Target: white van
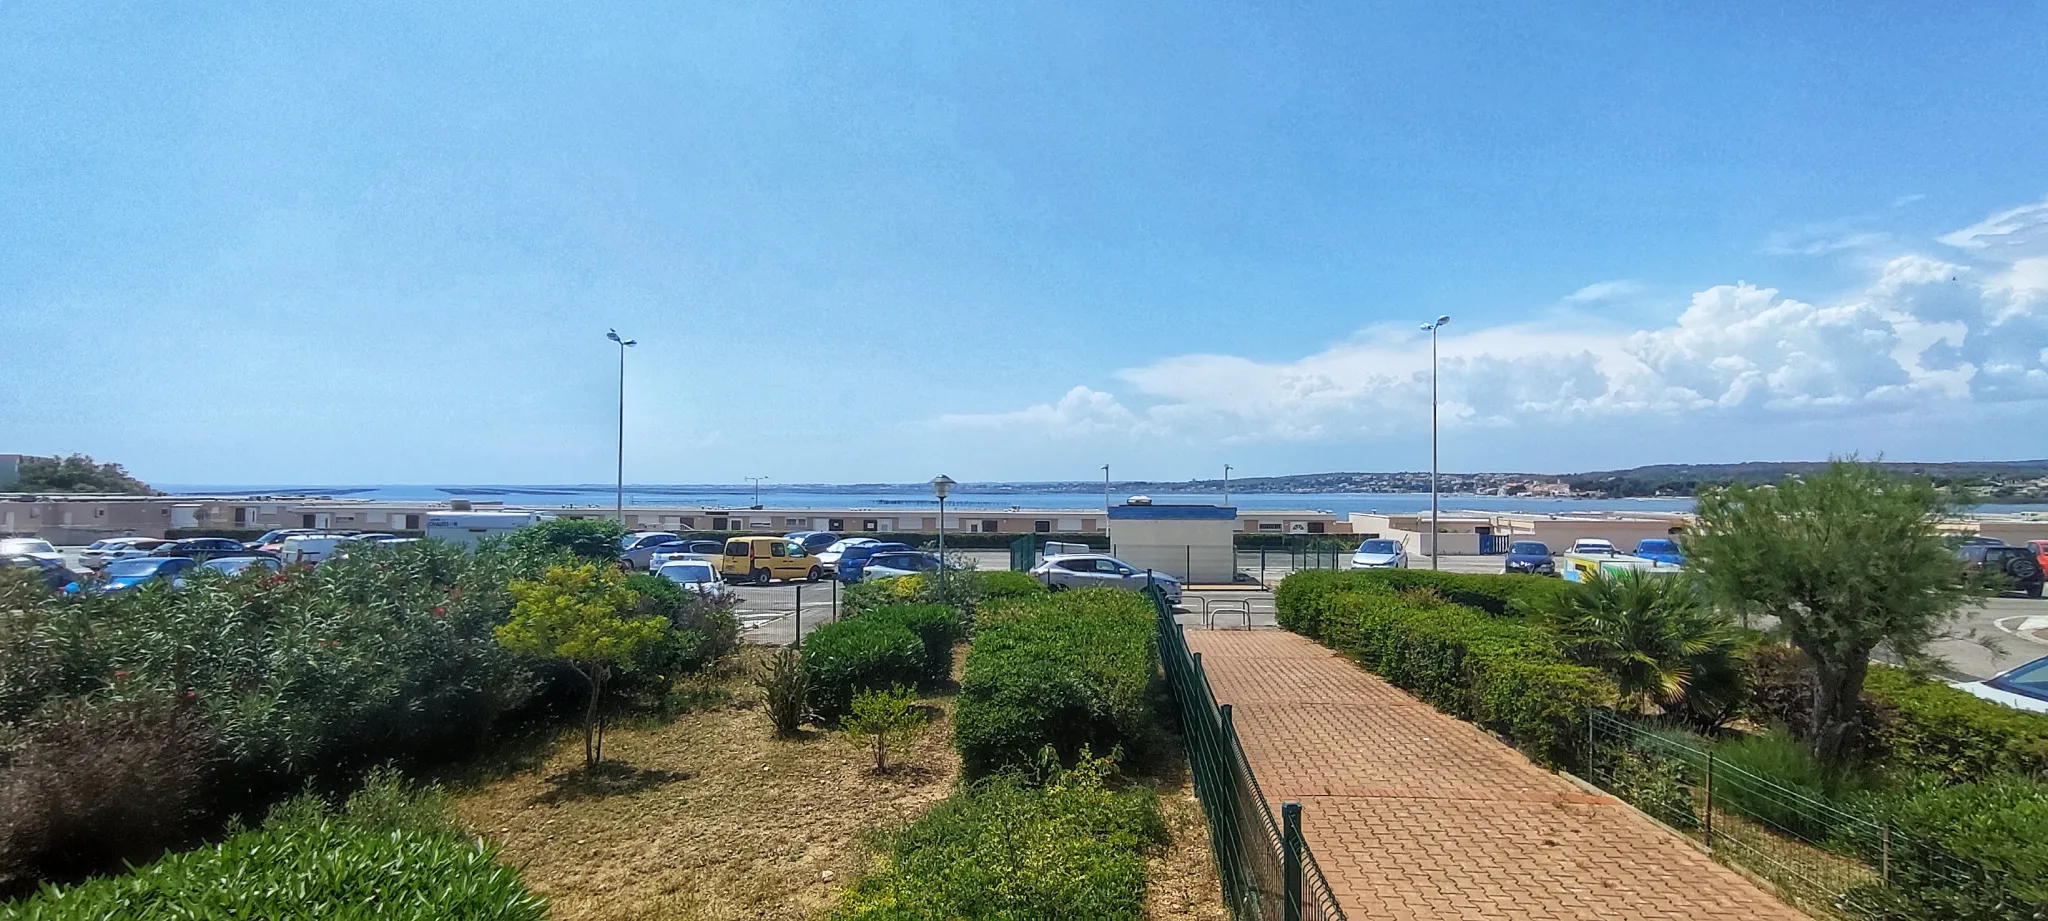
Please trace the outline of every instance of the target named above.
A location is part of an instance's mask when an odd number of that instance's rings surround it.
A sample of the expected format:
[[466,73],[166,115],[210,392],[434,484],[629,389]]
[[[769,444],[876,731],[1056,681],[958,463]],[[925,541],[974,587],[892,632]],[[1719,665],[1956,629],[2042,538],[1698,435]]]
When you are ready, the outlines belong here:
[[528,526],[554,519],[554,514],[528,511],[492,511],[488,512],[454,512],[429,515],[425,523],[425,538],[473,548],[485,537],[503,537]]
[[355,538],[334,534],[308,534],[288,537],[283,543],[279,552],[280,563],[287,565],[298,563],[317,564],[333,557],[338,547]]

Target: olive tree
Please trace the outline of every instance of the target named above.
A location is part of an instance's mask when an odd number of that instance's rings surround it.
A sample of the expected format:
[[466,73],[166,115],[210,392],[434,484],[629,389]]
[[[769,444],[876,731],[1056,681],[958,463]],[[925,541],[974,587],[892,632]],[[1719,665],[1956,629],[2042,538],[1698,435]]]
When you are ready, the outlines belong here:
[[1926,480],[1895,477],[1870,464],[1838,459],[1823,472],[1770,485],[1734,485],[1705,490],[1698,499],[1696,526],[1681,540],[1690,566],[1715,598],[1730,607],[1776,616],[1781,632],[1814,663],[1817,688],[1813,706],[1813,752],[1823,762],[1839,763],[1855,749],[1861,692],[1872,653],[1881,648],[1906,659],[1924,658],[1927,643],[1946,634],[1960,608],[1974,595],[1937,526],[1955,512],[1946,495]]

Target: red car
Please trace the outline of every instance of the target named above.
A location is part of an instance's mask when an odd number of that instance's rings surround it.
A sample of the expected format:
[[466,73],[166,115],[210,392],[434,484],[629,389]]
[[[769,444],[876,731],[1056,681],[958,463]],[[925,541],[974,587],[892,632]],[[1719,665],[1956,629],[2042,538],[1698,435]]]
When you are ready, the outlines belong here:
[[2034,540],[2028,542],[2027,546],[2034,551],[2037,559],[2044,571],[2048,571],[2048,540]]

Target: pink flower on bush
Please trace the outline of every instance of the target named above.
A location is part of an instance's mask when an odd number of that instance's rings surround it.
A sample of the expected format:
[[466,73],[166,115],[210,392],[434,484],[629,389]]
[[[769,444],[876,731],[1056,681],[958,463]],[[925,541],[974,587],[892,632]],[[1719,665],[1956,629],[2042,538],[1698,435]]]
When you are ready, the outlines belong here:
[[114,674],[114,678],[118,681],[127,679],[130,673],[128,670],[117,670]]
[[196,700],[198,696],[197,692],[189,689],[185,694],[186,699],[191,700]]
[[445,614],[445,608],[441,607],[435,607],[433,610],[433,615],[437,618],[442,618]]

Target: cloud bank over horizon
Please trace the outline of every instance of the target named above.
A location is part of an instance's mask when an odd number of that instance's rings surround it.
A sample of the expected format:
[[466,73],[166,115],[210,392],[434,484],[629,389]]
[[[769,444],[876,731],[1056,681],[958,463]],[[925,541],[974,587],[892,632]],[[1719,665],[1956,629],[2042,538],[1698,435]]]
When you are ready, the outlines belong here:
[[[1861,284],[1835,296],[1809,300],[1745,280],[1699,290],[1664,325],[1632,329],[1586,307],[1621,302],[1643,310],[1657,309],[1638,279],[1599,280],[1559,299],[1543,321],[1473,327],[1453,321],[1441,338],[1441,410],[1443,426],[1512,429],[1530,424],[1660,419],[1747,425],[1884,416],[1934,419],[1993,406],[2028,410],[2048,398],[2048,200],[2004,211],[1921,245],[1884,247],[1895,235],[1863,234],[1856,244],[1868,258]],[[1342,443],[1392,437],[1427,429],[1430,387],[1428,334],[1409,327],[1382,324],[1294,360],[1266,361],[1227,354],[1185,354],[1115,371],[1113,389],[1075,384],[1063,394],[1020,409],[939,416],[933,426],[1002,438],[1104,441],[1166,438],[1206,442]],[[1805,255],[1842,252],[1845,247],[1809,247]]]

